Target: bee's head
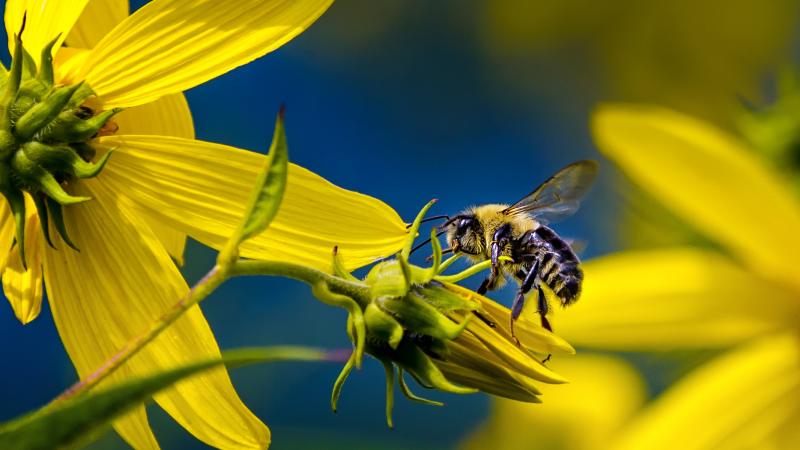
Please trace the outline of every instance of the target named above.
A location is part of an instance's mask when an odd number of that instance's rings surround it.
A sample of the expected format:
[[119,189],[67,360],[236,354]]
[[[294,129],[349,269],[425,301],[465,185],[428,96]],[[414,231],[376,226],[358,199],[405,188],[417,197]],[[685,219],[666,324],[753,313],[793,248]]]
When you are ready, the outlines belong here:
[[483,253],[485,249],[485,244],[483,238],[483,228],[477,217],[473,214],[460,214],[447,221],[443,226],[447,233],[447,242],[454,252],[460,252],[472,255],[479,255]]

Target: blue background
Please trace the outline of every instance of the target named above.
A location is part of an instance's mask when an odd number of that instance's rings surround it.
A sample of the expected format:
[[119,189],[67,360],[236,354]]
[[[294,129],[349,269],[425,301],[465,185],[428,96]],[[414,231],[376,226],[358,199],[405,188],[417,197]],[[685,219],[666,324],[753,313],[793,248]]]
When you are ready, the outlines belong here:
[[[280,104],[287,104],[287,130],[291,159],[341,186],[379,197],[409,219],[431,198],[440,199],[434,213],[453,213],[472,204],[515,201],[562,166],[581,158],[598,158],[588,133],[588,113],[597,100],[609,95],[578,51],[569,58],[546,57],[526,62],[520,72],[498,63],[479,31],[480,12],[463,7],[483,2],[370,2],[340,1],[306,32],[278,51],[187,92],[199,138],[264,152],[271,138],[273,119]],[[443,409],[397,400],[395,410],[395,430],[387,430],[384,419],[384,375],[379,363],[369,360],[362,371],[353,374],[345,386],[338,415],[329,411],[330,386],[341,368],[337,365],[283,364],[237,370],[231,375],[244,401],[272,428],[274,449],[317,448],[403,448],[436,449],[453,447],[487,417],[489,400],[486,396],[431,395],[448,403]],[[286,279],[232,279],[204,302],[203,308],[222,348],[279,344],[300,344],[334,348],[347,347],[344,313],[316,302],[306,286]],[[40,406],[75,381],[75,373],[64,352],[45,302],[41,316],[28,326],[20,326],[9,307],[0,306],[0,421]],[[609,165],[604,161],[602,178],[577,215],[556,227],[562,235],[588,240],[586,258],[618,248],[613,222],[619,202],[612,197]],[[176,425],[159,408],[150,406],[151,420],[163,448],[204,448]],[[216,252],[190,241],[183,270],[191,284],[213,265]],[[125,445],[110,432],[92,448],[116,448]],[[510,304],[511,292],[502,291],[496,298]]]

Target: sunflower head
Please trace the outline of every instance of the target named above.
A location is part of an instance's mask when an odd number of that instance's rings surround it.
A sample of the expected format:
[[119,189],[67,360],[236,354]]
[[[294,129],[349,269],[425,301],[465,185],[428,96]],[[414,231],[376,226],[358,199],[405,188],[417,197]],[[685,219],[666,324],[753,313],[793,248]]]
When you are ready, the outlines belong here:
[[89,197],[73,196],[64,191],[64,185],[74,178],[91,178],[97,176],[103,168],[111,152],[107,152],[94,163],[95,151],[87,142],[108,126],[109,119],[120,110],[114,109],[97,113],[85,103],[95,94],[86,83],[59,85],[54,83],[52,50],[57,38],[43,48],[39,68],[23,46],[21,37],[24,27],[24,19],[22,29],[15,36],[15,48],[10,71],[0,76],[0,191],[8,201],[16,221],[17,239],[22,259],[25,265],[24,249],[25,191],[33,198],[41,223],[43,233],[50,245],[48,221],[52,217],[56,229],[67,244],[74,247],[66,234],[61,207],[86,201]]
[[364,352],[383,362],[387,377],[387,422],[392,425],[391,414],[395,376],[399,381],[401,391],[412,400],[438,405],[442,403],[420,398],[411,393],[403,377],[406,372],[424,388],[460,394],[482,391],[521,401],[538,402],[540,392],[533,382],[560,383],[566,381],[539,362],[542,354],[574,352],[568,344],[553,334],[530,323],[523,323],[520,342],[514,341],[507,324],[511,323],[509,310],[480,295],[451,283],[489,267],[488,261],[471,267],[460,274],[446,275],[441,274],[458,256],[442,262],[442,249],[434,231],[431,236],[433,266],[427,268],[409,264],[408,256],[423,216],[433,203],[425,206],[409,229],[409,240],[395,258],[377,263],[361,281],[344,269],[338,254],[334,252],[332,271],[336,278],[361,288],[346,290],[332,285],[319,284],[314,287],[314,294],[326,303],[342,306],[350,312],[347,329],[355,350],[333,387],[332,406],[335,410],[342,386],[354,366],[359,367]]

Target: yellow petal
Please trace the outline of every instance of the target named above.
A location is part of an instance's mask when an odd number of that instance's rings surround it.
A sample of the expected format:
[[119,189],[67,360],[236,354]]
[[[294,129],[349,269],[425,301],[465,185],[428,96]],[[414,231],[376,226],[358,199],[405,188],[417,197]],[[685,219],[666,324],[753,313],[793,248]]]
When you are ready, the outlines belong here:
[[625,174],[709,237],[725,245],[753,269],[769,277],[779,277],[800,287],[800,237],[796,234],[800,226],[800,204],[783,182],[770,172],[742,142],[704,122],[669,110],[651,106],[607,105],[596,111],[593,117],[593,133],[600,150],[622,168]]
[[[109,174],[103,173],[98,179],[85,181],[75,187],[75,191],[92,197],[91,201],[65,208],[65,220],[71,237],[81,251],[45,249],[45,278],[53,316],[64,345],[81,376],[87,376],[133,337],[139,335],[176,302],[188,289],[172,261],[143,221],[125,205],[127,200],[119,197],[101,182]],[[179,423],[198,438],[210,445],[223,448],[264,448],[269,442],[269,431],[241,402],[223,368],[183,382],[156,397],[156,401]],[[219,357],[219,349],[212,333],[199,308],[195,306],[113,375],[113,381],[146,374],[205,358]],[[147,447],[145,436],[138,434],[125,437],[137,447]]]
[[184,94],[178,93],[165,96],[153,102],[126,109],[117,115],[113,119],[119,128],[116,134],[125,135],[144,135],[171,136],[194,139],[195,133],[192,116]]
[[9,256],[9,252],[15,236],[15,224],[8,204],[4,197],[0,201],[0,274],[4,269]]
[[74,75],[79,69],[89,55],[89,51],[85,49],[69,47],[61,47],[57,52],[54,59],[54,69],[56,82],[60,84],[71,84],[81,81],[75,79]]
[[520,450],[553,448],[575,450],[603,449],[611,437],[630,420],[647,397],[643,381],[634,369],[620,359],[595,355],[580,355],[573,357],[556,357],[550,363],[554,369],[571,379],[569,384],[555,386],[541,385],[544,404],[534,405],[499,399],[494,400],[488,422],[484,425],[460,447],[466,450],[489,449]]
[[765,280],[742,269],[725,257],[712,252],[688,248],[666,250],[625,252],[593,260],[584,264],[585,276],[584,289],[579,302],[556,315],[554,325],[557,332],[573,344],[608,349],[637,350],[668,350],[676,348],[710,348],[727,346],[791,325],[798,312],[797,293],[781,285]]
[[[96,145],[118,148],[103,172],[109,175],[107,181],[165,223],[186,233],[201,242],[217,249],[221,248],[242,220],[256,177],[264,163],[265,155],[207,142],[155,136],[110,136],[99,139]],[[407,234],[404,222],[392,208],[375,198],[340,188],[299,166],[291,165],[285,195],[278,214],[267,231],[243,244],[241,248],[243,257],[300,263],[323,270],[330,270],[332,248],[338,245],[347,268],[359,267],[396,252],[401,248]]]
[[9,51],[13,55],[14,47],[14,35],[20,31],[23,16],[26,16],[25,29],[22,36],[23,46],[31,55],[38,64],[42,49],[60,34],[60,37],[53,48],[53,54],[58,49],[77,20],[88,0],[53,1],[49,0],[10,0],[6,2],[5,15],[5,22],[8,39]]
[[[195,135],[192,116],[187,102],[183,93],[178,93],[165,96],[153,102],[126,109],[113,119],[119,127],[118,134],[172,136],[193,139]],[[142,216],[173,258],[182,266],[186,239],[185,233],[162,222],[156,217],[149,213],[149,208],[140,208]]]
[[151,214],[149,209],[139,207],[134,204],[133,208],[139,213],[141,218],[148,226],[156,237],[161,243],[170,256],[174,259],[178,266],[184,266],[184,255],[186,243],[186,233],[174,228],[168,224],[163,222],[157,217],[155,217]]
[[129,15],[129,2],[126,0],[91,0],[86,5],[81,14],[69,33],[65,41],[68,46],[88,49],[92,48],[109,32],[118,24],[124,20]]
[[203,83],[279,48],[311,25],[331,4],[333,0],[178,0],[174,1],[154,0],[138,10],[113,30],[95,47],[80,74],[93,87],[107,107],[128,107],[147,103],[167,94],[180,92]]
[[[570,344],[559,336],[545,329],[538,323],[532,321],[523,316],[515,324],[515,336],[525,348],[541,354],[574,354],[575,350]],[[494,322],[495,335],[504,337],[507,341],[512,342],[510,326],[510,310],[486,297],[466,288],[450,283],[444,283],[445,289],[480,303],[483,314]]]
[[38,217],[36,215],[32,201],[27,201],[27,217],[25,229],[25,249],[27,265],[27,270],[22,266],[22,262],[17,244],[10,252],[6,266],[2,273],[3,292],[10,303],[18,320],[23,324],[29,323],[40,314],[43,290],[42,281],[42,246],[44,242]]
[[766,337],[724,355],[696,370],[668,390],[632,423],[616,446],[606,446],[617,450],[630,449],[675,449],[690,450],[732,448],[763,448],[764,441],[770,440],[774,430],[793,418],[800,393],[800,346],[795,332],[782,335]]
[[145,407],[143,405],[136,408],[119,419],[115,420],[113,426],[117,433],[132,447],[137,450],[158,450],[160,447],[150,427]]

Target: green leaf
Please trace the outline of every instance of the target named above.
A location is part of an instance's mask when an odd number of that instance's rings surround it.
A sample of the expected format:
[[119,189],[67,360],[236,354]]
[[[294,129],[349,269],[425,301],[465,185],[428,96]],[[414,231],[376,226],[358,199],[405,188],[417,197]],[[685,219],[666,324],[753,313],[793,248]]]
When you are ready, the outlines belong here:
[[93,391],[58,403],[53,403],[39,410],[17,419],[0,425],[0,449],[13,448],[19,450],[68,448],[87,444],[99,436],[98,432],[109,426],[113,420],[149,399],[160,391],[183,379],[224,364],[230,368],[259,363],[281,361],[344,361],[340,356],[311,348],[286,346],[282,347],[248,348],[224,352],[222,359],[205,360],[145,377],[125,382],[104,390]]
[[283,121],[284,111],[282,107],[276,120],[273,139],[264,169],[259,175],[252,192],[248,208],[243,221],[239,228],[230,239],[219,258],[220,265],[230,264],[238,255],[238,247],[242,242],[259,234],[266,230],[271,222],[277,214],[286,188],[288,172],[288,151]]

